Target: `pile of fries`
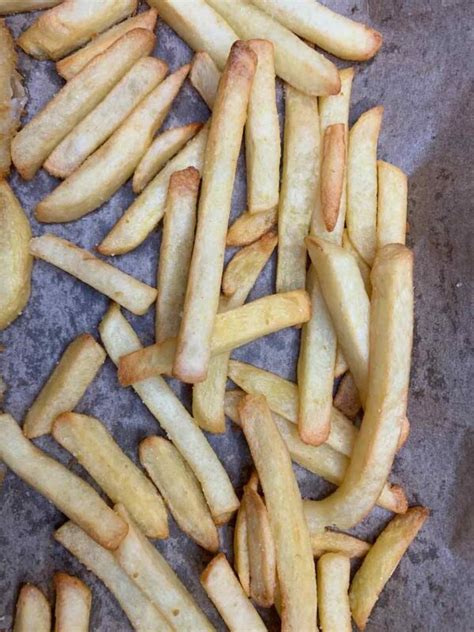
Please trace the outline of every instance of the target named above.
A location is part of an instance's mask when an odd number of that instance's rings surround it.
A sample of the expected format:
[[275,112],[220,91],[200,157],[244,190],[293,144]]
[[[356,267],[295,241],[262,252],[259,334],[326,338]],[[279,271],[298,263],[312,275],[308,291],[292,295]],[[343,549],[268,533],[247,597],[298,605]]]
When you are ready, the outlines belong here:
[[[362,114],[350,130],[348,122],[354,67],[339,69],[314,46],[345,60],[364,61],[374,57],[383,42],[379,33],[309,0],[148,0],[149,8],[135,15],[138,0],[91,0],[0,0],[0,15],[45,8],[15,42],[26,53],[40,60],[53,60],[65,83],[51,101],[19,130],[26,101],[12,36],[4,20],[0,23],[0,329],[5,329],[28,307],[33,257],[51,264],[113,300],[99,326],[101,344],[85,331],[67,346],[20,426],[8,413],[0,414],[0,461],[49,500],[69,519],[52,536],[109,588],[136,631],[214,631],[214,627],[151,540],[167,538],[169,513],[182,531],[215,557],[202,572],[201,583],[229,629],[238,632],[267,630],[258,609],[276,607],[284,632],[341,632],[365,628],[380,593],[429,514],[424,507],[408,507],[405,490],[389,481],[395,456],[409,435],[407,407],[413,327],[413,255],[406,246],[407,178],[400,169],[376,158],[384,107],[377,106]],[[39,223],[73,222],[98,209],[130,178],[137,197],[97,247],[99,255],[123,255],[136,249],[163,220],[157,290],[83,248],[48,232],[32,238],[29,221],[6,179],[13,165],[24,180],[32,180],[41,168],[62,181],[34,210]],[[108,357],[116,365],[121,386],[131,386],[167,435],[146,437],[137,447],[136,463],[128,457],[101,420],[73,412]],[[233,349],[294,325],[302,330],[296,384],[261,368],[231,359]],[[58,571],[55,575],[55,631],[88,630],[93,597],[90,588],[79,579]],[[204,433],[225,433],[227,417],[243,431],[255,468],[240,497]],[[37,587],[25,583],[18,594],[14,631],[51,630],[51,604]],[[192,62],[169,74],[167,62],[153,56],[158,14],[197,52]],[[209,120],[160,130],[187,76],[212,113]],[[31,441],[48,434],[75,458],[100,488],[103,495]],[[348,533],[377,505],[396,514],[372,545]],[[334,484],[336,490],[323,499],[302,499],[293,469],[294,462]],[[244,139],[247,171],[247,209],[228,227],[238,157]],[[156,304],[155,344],[144,348],[120,307],[141,316]],[[276,293],[247,303],[248,295],[276,250]],[[162,377],[170,375],[192,386],[192,417]],[[223,553],[218,528],[235,519],[233,556]],[[283,81],[286,107],[282,147],[276,101],[277,76]],[[224,270],[225,246],[241,247]],[[360,564],[351,581],[351,561],[356,557]],[[226,391],[228,378],[239,388]]]

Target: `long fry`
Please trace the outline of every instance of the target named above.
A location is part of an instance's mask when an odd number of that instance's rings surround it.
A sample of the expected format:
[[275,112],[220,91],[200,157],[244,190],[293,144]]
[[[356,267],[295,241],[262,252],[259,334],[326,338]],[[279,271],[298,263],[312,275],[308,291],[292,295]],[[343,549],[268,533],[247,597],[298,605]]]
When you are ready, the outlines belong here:
[[317,568],[319,618],[321,629],[325,632],[352,632],[351,613],[349,603],[348,591],[350,578],[350,558],[338,553],[329,552],[322,555],[318,561]]
[[41,590],[31,584],[24,584],[20,590],[16,606],[15,617],[13,632],[29,632],[34,629],[37,632],[50,632],[51,628],[51,608],[49,603]]
[[405,244],[406,238],[407,204],[408,186],[406,174],[395,166],[383,161],[377,161],[378,185],[377,230],[377,249],[385,245],[391,243],[398,243]]
[[218,68],[210,56],[206,51],[201,51],[196,53],[193,59],[190,75],[190,82],[211,110],[213,108],[221,75]]
[[0,15],[6,15],[12,13],[21,13],[25,12],[51,8],[62,2],[64,0],[0,0]]
[[55,599],[55,632],[70,632],[72,629],[75,632],[88,632],[92,597],[91,591],[87,585],[76,577],[74,577],[63,572],[55,572],[54,577]]
[[244,212],[239,217],[230,227],[227,234],[226,241],[226,246],[244,246],[253,243],[264,235],[276,225],[277,221],[277,207],[263,212],[255,213]]

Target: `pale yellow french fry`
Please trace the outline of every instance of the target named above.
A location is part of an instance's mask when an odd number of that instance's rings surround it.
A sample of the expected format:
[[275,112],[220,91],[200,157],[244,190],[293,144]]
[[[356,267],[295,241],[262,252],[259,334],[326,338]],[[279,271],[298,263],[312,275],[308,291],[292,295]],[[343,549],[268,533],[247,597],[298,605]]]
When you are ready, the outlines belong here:
[[236,42],[232,48],[220,82],[212,117],[202,173],[202,182],[195,242],[190,269],[182,318],[173,367],[174,375],[185,382],[199,382],[206,378],[210,356],[210,344],[214,322],[218,307],[228,221],[231,208],[232,194],[237,164],[247,113],[250,92],[256,67],[256,54],[243,42]]
[[377,144],[383,116],[383,106],[377,106],[361,115],[350,131],[349,137],[347,171],[347,211],[346,220],[349,236],[355,247],[366,262],[372,266],[376,249],[377,197]]
[[116,505],[115,510],[126,522],[129,528],[126,536],[114,553],[115,559],[151,602],[168,620],[173,625],[173,629],[182,632],[194,632],[198,630],[204,632],[215,632],[213,627],[166,560],[146,537],[133,521],[123,505]]
[[96,37],[88,44],[74,53],[62,59],[56,63],[56,70],[64,79],[69,80],[79,73],[90,61],[103,52],[129,31],[139,28],[148,30],[153,32],[155,28],[158,15],[156,9],[150,9],[126,20],[109,29]]
[[33,403],[26,416],[23,426],[23,433],[29,438],[35,438],[51,431],[55,418],[60,414],[74,409],[97,374],[104,362],[106,357],[105,351],[90,334],[82,334],[69,344],[61,358]]
[[320,557],[325,553],[331,552],[340,554],[349,558],[357,558],[364,557],[369,550],[371,545],[369,543],[348,534],[327,530],[324,532],[311,534],[311,540],[314,557]]
[[137,62],[96,108],[85,117],[59,144],[45,162],[43,166],[51,175],[60,178],[67,178],[99,147],[108,139],[131,114],[134,109],[163,79],[167,71],[167,65],[160,60],[150,57],[145,57]]
[[145,313],[156,298],[157,291],[111,265],[96,258],[89,252],[51,234],[47,234],[30,240],[30,251],[35,257],[43,259],[77,278],[136,314],[140,315]]
[[170,176],[163,227],[163,231],[157,279],[157,285],[160,289],[158,294],[156,306],[155,338],[157,343],[161,342],[178,334],[183,310],[187,281],[193,248],[196,219],[197,202],[200,180],[200,174],[195,168],[189,167],[185,170],[176,172]]
[[5,180],[0,180],[0,330],[4,329],[19,316],[27,304],[30,296],[31,286],[31,275],[33,259],[29,251],[29,245],[31,237],[31,230],[28,218],[11,188]]
[[423,507],[417,506],[409,509],[404,515],[395,517],[384,529],[370,549],[352,581],[349,592],[350,604],[353,619],[360,630],[364,630],[370,615],[385,585],[397,567],[406,551],[429,516],[429,510]]
[[358,390],[354,380],[350,372],[347,372],[340,381],[334,400],[334,406],[343,414],[350,419],[352,419],[356,417],[361,408],[361,403]]
[[12,144],[12,160],[23,179],[32,179],[45,160],[64,137],[88,114],[97,106],[116,84],[140,58],[150,54],[155,42],[155,36],[147,30],[135,29],[125,35],[109,48],[99,55],[57,93],[44,109],[37,114],[14,138]]
[[323,632],[352,632],[351,614],[348,593],[350,577],[350,558],[339,553],[329,552],[322,554],[317,563],[317,575],[319,618],[320,626]]
[[274,227],[277,222],[277,208],[273,208],[259,213],[254,213],[244,212],[239,217],[230,227],[227,233],[226,242],[226,246],[243,246],[251,244],[260,238]]
[[67,522],[54,533],[54,538],[101,580],[117,600],[136,632],[173,632],[174,628],[168,622],[164,616],[149,600],[135,582],[126,573],[115,559],[113,554],[96,543],[78,526],[72,522]]
[[200,95],[210,109],[213,108],[220,78],[220,73],[218,68],[209,54],[205,51],[201,51],[196,53],[193,59],[190,75],[190,82]]
[[66,0],[59,5],[40,15],[35,21],[18,39],[18,43],[25,52],[38,59],[59,59],[89,41],[92,37],[132,14],[137,6],[137,0],[103,0],[92,8],[89,0]]
[[217,433],[224,433],[226,429],[225,425],[224,404],[223,400],[227,379],[227,369],[230,352],[226,352],[212,356],[210,360],[206,379],[202,382],[193,385],[192,400],[192,413],[195,420],[199,427],[208,432]]
[[222,282],[222,287],[224,295],[231,297],[244,286],[248,286],[248,282],[249,276],[254,283],[256,279],[255,270],[261,271],[273,252],[277,244],[278,240],[277,236],[270,232],[252,244],[243,248],[231,259],[224,272]]
[[300,0],[295,4],[294,0],[251,0],[253,4],[261,8],[296,34],[340,58],[348,60],[363,61],[371,58],[377,53],[382,43],[382,38],[381,34],[364,24],[352,20],[331,10],[327,7],[314,0]]
[[377,229],[377,249],[389,243],[398,243],[405,244],[406,238],[407,210],[408,182],[406,174],[397,167],[381,160],[377,161],[378,186]]
[[54,577],[55,599],[55,632],[88,632],[92,598],[91,590],[87,585],[76,577],[67,574],[63,572],[55,572]]
[[133,178],[133,189],[135,193],[141,193],[142,191],[171,158],[181,150],[187,142],[193,138],[202,128],[203,123],[191,123],[184,126],[169,129],[160,134],[153,142],[140,162],[135,171]]
[[201,576],[201,582],[211,600],[231,632],[264,632],[268,631],[259,615],[242,588],[224,554],[220,552],[209,564]]
[[31,584],[24,584],[20,590],[16,605],[15,618],[13,628],[13,632],[30,632],[33,630],[36,632],[50,632],[51,628],[51,606],[41,590]]
[[330,126],[326,129],[323,140],[323,147],[321,165],[321,210],[326,228],[330,233],[334,230],[337,224],[344,183],[346,154],[345,138],[346,134],[344,125],[339,123]]
[[171,174],[191,166],[202,172],[204,157],[209,130],[209,126],[205,125],[197,135],[177,154],[173,157],[148,185],[125,212],[121,218],[104,239],[98,247],[99,252],[105,255],[125,254],[139,246],[155,228],[164,215],[166,198],[169,181]]
[[241,502],[237,515],[234,530],[233,544],[234,562],[235,571],[238,577],[243,590],[248,597],[250,596],[250,565],[248,545],[248,533],[245,506]]
[[361,256],[355,248],[349,237],[347,229],[345,229],[342,236],[342,246],[355,257],[360,272],[362,277],[367,294],[370,298],[371,293],[370,272],[370,267]]
[[17,475],[52,502],[67,516],[81,526],[98,542],[108,548],[116,548],[127,531],[126,525],[106,504],[92,487],[60,463],[36,447],[22,434],[21,429],[10,415],[4,413],[0,418],[0,459]]
[[7,15],[13,13],[20,13],[44,9],[48,9],[61,3],[64,0],[0,0],[0,15]]
[[139,444],[139,454],[141,463],[160,492],[180,528],[204,548],[215,553],[219,547],[219,537],[201,488],[194,474],[172,443],[161,437],[148,437]]

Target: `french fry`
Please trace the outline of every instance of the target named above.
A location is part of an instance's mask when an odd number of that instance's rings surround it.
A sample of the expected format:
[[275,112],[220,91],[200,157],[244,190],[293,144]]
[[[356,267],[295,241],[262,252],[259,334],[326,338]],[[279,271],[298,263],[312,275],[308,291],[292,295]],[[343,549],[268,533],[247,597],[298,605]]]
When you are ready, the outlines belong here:
[[112,549],[117,547],[127,530],[126,524],[109,508],[92,487],[61,464],[36,447],[22,435],[21,429],[10,415],[3,413],[0,417],[0,459],[17,475],[52,502],[67,516],[81,526],[98,542],[104,547]]
[[350,558],[338,553],[329,552],[322,554],[317,563],[317,579],[319,614],[319,621],[321,629],[325,632],[352,632],[351,614],[348,593],[350,577]]
[[70,632],[72,629],[75,632],[88,632],[92,597],[91,591],[87,585],[76,577],[74,577],[63,572],[56,572],[54,575],[54,584],[56,597],[55,604],[55,632]]
[[90,334],[82,334],[69,344],[64,353],[26,415],[23,427],[24,435],[31,439],[51,432],[55,418],[62,413],[73,410],[77,405],[105,361],[106,355],[103,349]]
[[119,564],[145,595],[173,626],[173,630],[178,630],[182,632],[194,632],[198,630],[204,632],[215,632],[213,627],[166,560],[141,531],[133,521],[123,505],[116,505],[115,510],[128,524],[128,533],[114,553],[115,558]]
[[370,544],[360,539],[350,535],[333,531],[326,530],[325,532],[311,534],[311,539],[313,554],[317,558],[321,557],[324,553],[337,553],[348,558],[357,558],[364,557],[370,549]]
[[377,248],[380,248],[389,243],[398,243],[405,244],[406,238],[407,210],[408,182],[406,174],[398,168],[386,162],[378,160],[377,164],[378,186],[377,229]]
[[350,372],[347,372],[340,381],[334,400],[334,406],[343,414],[350,419],[355,418],[361,408],[361,403],[358,390],[354,380]]
[[[156,377],[132,385],[142,401],[154,416],[193,471],[200,483],[216,524],[222,524],[228,520],[239,504],[228,475],[202,432],[163,379]],[[106,314],[99,327],[103,343],[113,362],[118,365],[120,357],[140,349],[140,342],[132,328],[121,313],[117,305],[112,305]]]
[[248,534],[246,513],[244,504],[242,502],[237,513],[236,521],[234,529],[233,545],[234,561],[235,570],[242,588],[247,596],[250,597],[250,565],[248,543]]
[[158,609],[148,599],[133,580],[131,580],[115,559],[113,554],[95,542],[78,526],[72,522],[67,522],[54,533],[54,538],[101,580],[114,596],[122,608],[136,632],[173,632],[173,628]]
[[356,249],[368,264],[372,265],[376,249],[377,197],[377,144],[383,116],[383,106],[377,106],[361,115],[350,131],[349,138],[347,172],[347,181],[348,199],[346,220],[349,236]]
[[174,375],[183,381],[194,382],[204,381],[207,373],[210,356],[210,343],[215,317],[217,313],[224,257],[226,234],[231,205],[234,180],[247,112],[249,97],[256,66],[256,56],[246,43],[236,42],[232,48],[220,82],[210,127],[202,176],[202,185],[199,205],[195,244],[190,269],[182,318],[173,368]]
[[63,413],[56,418],[52,432],[56,441],[73,455],[99,485],[113,502],[124,504],[148,537],[153,538],[168,538],[167,513],[162,499],[151,482],[145,475],[125,454],[102,423],[93,417],[74,413]]
[[156,298],[157,291],[111,265],[96,258],[89,252],[51,234],[47,234],[30,240],[30,253],[52,264],[77,278],[136,314],[140,315],[145,313]]
[[274,18],[296,34],[338,57],[347,60],[362,61],[370,59],[377,53],[382,43],[382,35],[371,28],[332,11],[327,7],[313,0],[299,0],[296,6],[293,0],[251,0],[253,4],[268,12]]
[[225,426],[224,405],[224,396],[227,379],[227,369],[230,352],[225,352],[218,355],[212,356],[209,363],[208,373],[206,379],[202,382],[193,385],[192,398],[192,413],[195,420],[199,427],[208,432],[217,433],[224,433],[226,428]]
[[130,115],[134,109],[163,79],[167,71],[167,65],[160,60],[150,57],[146,57],[139,60],[109,93],[100,104],[81,121],[61,142],[47,159],[43,166],[52,175],[59,178],[67,178],[99,147],[109,138]]
[[155,228],[164,215],[166,198],[170,175],[191,166],[202,172],[209,127],[205,125],[197,135],[176,155],[166,165],[154,178],[126,211],[121,218],[104,239],[98,247],[100,253],[106,255],[124,254],[138,247]]
[[88,44],[74,53],[62,59],[56,63],[56,70],[64,79],[69,80],[79,73],[90,61],[103,52],[112,45],[125,34],[137,28],[144,29],[154,32],[158,15],[155,9],[150,10],[139,14],[124,21],[109,29],[96,37]]
[[190,124],[166,130],[155,139],[141,160],[135,171],[133,178],[133,189],[135,193],[140,193],[173,156],[183,148],[185,144],[195,136],[202,129],[203,123],[190,123]]
[[[73,173],[48,196],[39,203],[36,209],[36,217],[40,222],[65,222],[78,219],[98,208],[122,186],[133,173],[140,160],[152,142],[154,135],[166,116],[189,71],[189,65],[182,67],[167,78],[142,100],[132,113],[105,143],[94,153]],[[162,61],[163,75],[166,66]]]
[[31,273],[33,260],[29,251],[29,244],[31,237],[31,228],[27,217],[13,191],[5,180],[0,180],[0,330],[4,329],[19,316],[27,304],[30,296],[31,286]]
[[21,176],[27,180],[32,179],[45,160],[66,135],[86,116],[96,107],[139,58],[146,56],[152,51],[155,41],[155,35],[143,29],[135,29],[125,35],[109,48],[99,55],[59,91],[43,110],[38,113],[14,138],[12,144],[12,159]]
[[353,619],[360,631],[365,629],[368,619],[377,600],[385,585],[397,567],[406,551],[429,516],[429,510],[423,507],[416,506],[409,509],[404,515],[395,517],[380,534],[368,553],[353,579],[349,593],[350,605]]
[[224,554],[220,552],[209,564],[201,576],[201,582],[207,593],[231,632],[266,632],[266,628],[258,613],[243,590]]
[[226,242],[226,246],[244,246],[252,243],[259,239],[274,227],[277,222],[277,208],[273,208],[259,213],[252,213],[246,212],[242,213],[236,221],[232,224],[227,233]]
[[336,358],[334,374],[335,378],[341,377],[349,368],[341,350],[339,345],[336,352]]
[[371,293],[370,272],[370,267],[361,256],[355,248],[349,237],[347,230],[344,230],[342,237],[342,247],[352,254],[356,260],[359,270],[361,274],[368,297],[370,298]]
[[327,127],[324,135],[321,168],[321,207],[326,229],[331,233],[335,228],[337,223],[344,183],[346,151],[345,142],[345,128],[343,124],[335,124]]
[[15,617],[13,632],[31,632],[32,629],[36,632],[50,632],[51,628],[51,608],[49,603],[41,590],[31,584],[24,584],[20,590],[16,606]]
[[94,35],[101,32],[132,14],[137,6],[137,0],[104,0],[92,10],[88,0],[65,0],[61,4],[40,15],[35,21],[18,39],[18,43],[25,52],[38,59],[50,59],[57,60],[89,41]]
[[0,15],[6,15],[14,13],[20,13],[50,8],[59,4],[64,0],[0,0]]
[[190,82],[200,95],[210,109],[213,108],[220,78],[220,73],[218,68],[210,56],[206,51],[201,51],[196,53],[193,59],[190,75]]
[[316,630],[316,578],[309,534],[303,511],[303,505],[287,448],[273,420],[264,397],[247,395],[240,405],[239,409],[242,427],[250,449],[264,494],[275,546],[277,571],[282,599],[282,630]]
[[200,180],[200,174],[195,168],[189,167],[185,170],[176,172],[170,176],[163,228],[163,232],[157,280],[157,285],[160,289],[157,299],[156,308],[155,338],[157,343],[161,342],[178,334],[183,310],[187,281],[193,248],[196,219],[197,202]]
[[213,521],[201,488],[194,474],[172,443],[161,437],[148,437],[140,443],[139,450],[140,462],[160,492],[180,528],[205,549],[215,553],[219,547],[219,539],[217,530]]

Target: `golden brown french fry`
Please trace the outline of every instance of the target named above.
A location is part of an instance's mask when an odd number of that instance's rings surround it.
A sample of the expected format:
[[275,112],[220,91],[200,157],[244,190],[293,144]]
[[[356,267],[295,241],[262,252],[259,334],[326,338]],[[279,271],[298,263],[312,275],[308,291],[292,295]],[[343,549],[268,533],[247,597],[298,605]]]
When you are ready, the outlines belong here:
[[319,623],[323,632],[352,632],[351,614],[348,593],[350,577],[350,558],[339,553],[329,552],[322,554],[317,563],[317,580],[319,613]]
[[127,531],[126,525],[106,504],[92,487],[61,464],[36,447],[23,434],[14,419],[9,414],[1,414],[0,419],[0,459],[17,475],[52,502],[67,516],[85,529],[94,539],[107,548],[116,548]]
[[124,254],[134,249],[143,242],[146,238],[155,228],[164,215],[169,179],[172,173],[191,166],[202,172],[209,127],[205,125],[197,135],[175,156],[167,164],[155,177],[136,199],[104,239],[98,247],[99,252],[105,255]]
[[54,577],[55,599],[55,632],[70,632],[72,629],[75,632],[88,632],[92,597],[90,588],[83,582],[76,577],[67,574],[63,572],[55,572]]
[[375,541],[353,579],[349,593],[351,612],[357,627],[361,630],[365,629],[368,619],[385,585],[397,567],[406,551],[422,527],[429,515],[429,510],[423,507],[417,506],[409,509],[404,515],[395,517],[385,528]]
[[79,73],[90,61],[103,52],[129,31],[139,28],[148,30],[154,32],[158,15],[156,9],[150,9],[126,20],[109,29],[96,37],[88,44],[74,53],[62,59],[56,63],[56,70],[64,79],[69,80]]
[[371,293],[370,272],[370,267],[361,256],[355,248],[349,237],[347,229],[345,229],[342,236],[342,247],[352,254],[355,258],[361,274],[368,297],[370,298]]
[[[132,385],[134,389],[142,401],[154,416],[193,471],[200,483],[216,524],[222,524],[228,520],[239,504],[228,475],[200,429],[163,379],[156,377]],[[112,305],[103,319],[99,327],[102,340],[107,351],[113,362],[118,365],[120,357],[133,352],[141,348],[140,342],[134,331],[122,314],[117,305]]]
[[354,380],[350,372],[347,372],[340,381],[334,400],[334,406],[343,414],[350,419],[355,418],[361,408],[361,403],[358,390]]
[[349,558],[357,558],[364,557],[370,549],[369,543],[348,534],[326,530],[325,532],[315,533],[311,533],[311,540],[314,557],[320,557],[325,553],[331,552],[340,554]]
[[201,582],[207,593],[231,632],[266,632],[267,629],[254,607],[243,590],[224,554],[220,552],[209,564],[201,575]]
[[381,160],[377,161],[378,186],[377,229],[377,249],[389,243],[398,243],[405,244],[406,238],[407,210],[408,182],[406,174],[397,167]]
[[215,553],[219,547],[219,539],[217,530],[213,521],[201,488],[194,474],[172,443],[161,437],[148,437],[140,443],[139,450],[140,462],[162,495],[179,527],[193,539],[204,548]]
[[248,533],[245,506],[241,502],[237,515],[234,530],[233,544],[234,562],[235,571],[243,590],[248,597],[250,596],[250,565],[248,543]]
[[52,175],[59,178],[67,178],[99,147],[108,139],[131,114],[135,108],[163,79],[167,71],[167,65],[160,60],[150,57],[145,57],[137,62],[96,108],[91,112],[68,134],[55,149],[42,166]]
[[149,600],[135,582],[128,576],[115,559],[113,554],[96,543],[78,526],[72,522],[67,522],[54,533],[54,538],[101,580],[114,596],[122,608],[136,632],[173,632],[174,628],[170,625],[163,615]]
[[200,95],[210,109],[213,108],[220,78],[220,73],[218,68],[209,54],[205,51],[201,51],[196,53],[193,59],[190,75],[190,82]]
[[327,231],[332,232],[335,228],[337,223],[344,183],[346,150],[345,143],[345,126],[342,124],[335,124],[327,127],[324,135],[321,168],[321,210]]
[[247,112],[249,97],[256,66],[256,54],[243,42],[236,42],[232,48],[220,82],[210,127],[202,176],[202,185],[199,205],[195,244],[191,263],[184,307],[173,368],[174,375],[183,381],[192,382],[204,381],[207,373],[210,356],[210,344],[214,322],[218,307],[228,221],[230,212],[234,180]]
[[115,559],[146,596],[154,605],[168,620],[173,625],[173,629],[182,632],[194,632],[198,630],[204,632],[215,632],[213,627],[166,560],[146,537],[133,521],[123,505],[116,505],[115,510],[127,523],[129,528],[126,536],[114,553]]
[[276,225],[277,221],[277,208],[273,208],[259,213],[252,213],[246,212],[242,213],[236,221],[232,224],[227,233],[226,242],[226,246],[243,246],[248,245],[259,239]]
[[95,58],[72,80],[65,85],[55,96],[14,138],[12,144],[12,160],[23,179],[32,179],[45,160],[62,139],[88,114],[97,106],[116,84],[128,71],[138,59],[147,55],[152,51],[155,41],[155,35],[143,29],[135,29],[125,35],[109,48]]
[[349,236],[356,249],[368,264],[372,265],[376,249],[377,197],[377,144],[383,116],[383,106],[377,106],[361,115],[350,131],[349,138],[347,170],[347,181],[348,199],[346,220]]
[[111,265],[96,258],[89,252],[51,234],[46,234],[30,240],[30,251],[33,255],[46,261],[69,273],[117,302],[134,313],[140,315],[145,313],[156,298],[157,291]]
[[50,8],[60,4],[64,0],[0,0],[0,15],[7,15],[13,13],[20,13]]
[[101,32],[132,14],[137,6],[137,0],[103,0],[91,10],[90,0],[66,0],[59,5],[40,15],[35,21],[18,39],[18,43],[25,52],[38,59],[59,59],[87,42],[96,34]]
[[26,416],[23,426],[23,432],[29,439],[34,438],[50,432],[55,418],[60,414],[74,409],[95,377],[105,360],[106,354],[104,350],[90,334],[82,334],[69,344],[61,358],[33,403]]
[[200,173],[193,167],[189,167],[185,170],[176,172],[170,176],[163,227],[163,232],[157,279],[157,285],[160,289],[157,299],[156,308],[155,336],[157,344],[178,334],[183,310],[187,281],[193,248],[196,219],[197,202],[200,180]]
[[31,237],[31,228],[27,217],[13,191],[5,180],[0,180],[0,330],[4,329],[21,314],[29,300],[31,287],[31,273],[33,260],[29,250],[29,245]]
[[31,632],[33,629],[36,632],[50,632],[51,628],[51,608],[49,603],[41,590],[31,584],[24,584],[20,590],[16,606],[15,617],[13,628],[13,632]]
[[140,193],[173,156],[183,148],[185,144],[195,136],[202,129],[203,123],[191,123],[187,125],[166,130],[155,139],[140,162],[135,171],[133,179],[133,189],[135,193]]
[[270,231],[257,241],[237,252],[227,266],[223,274],[222,285],[224,295],[231,296],[240,290],[250,276],[255,277],[252,273],[255,269],[261,270],[268,260],[277,244],[278,240],[277,236]]

